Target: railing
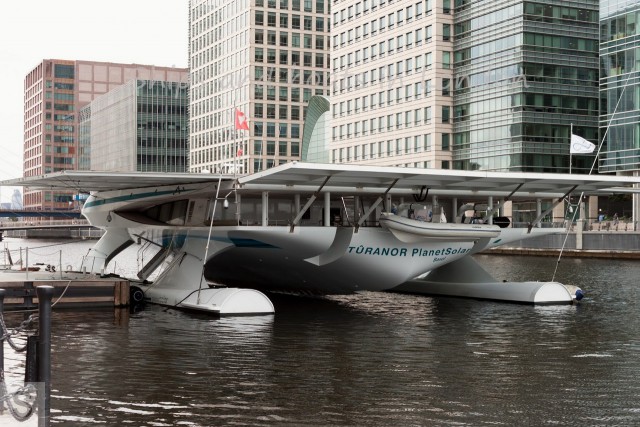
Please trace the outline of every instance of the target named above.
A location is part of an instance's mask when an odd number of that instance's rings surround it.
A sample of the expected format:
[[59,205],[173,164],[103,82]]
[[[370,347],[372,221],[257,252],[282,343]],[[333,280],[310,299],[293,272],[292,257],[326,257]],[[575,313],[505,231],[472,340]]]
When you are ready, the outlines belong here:
[[91,226],[88,220],[84,219],[69,219],[65,220],[53,219],[37,219],[39,220],[23,221],[11,221],[5,220],[0,222],[0,229],[6,229],[28,227],[58,226]]

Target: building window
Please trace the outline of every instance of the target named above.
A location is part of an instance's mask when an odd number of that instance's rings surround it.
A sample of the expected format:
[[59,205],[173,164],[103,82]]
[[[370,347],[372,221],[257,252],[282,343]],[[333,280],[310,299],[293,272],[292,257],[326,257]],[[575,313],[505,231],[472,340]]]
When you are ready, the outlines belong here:
[[275,104],[267,104],[267,118],[270,119],[274,119],[276,118],[275,111],[276,111]]
[[441,136],[442,146],[442,150],[445,151],[449,151],[450,149],[450,134],[448,133],[443,133]]
[[274,49],[268,49],[267,52],[267,63],[275,64],[276,62],[276,50]]
[[263,118],[263,104],[261,103],[256,103],[254,107],[254,117],[257,118]]
[[448,78],[443,78],[442,81],[442,95],[445,96],[450,96],[450,79]]
[[276,45],[276,32],[271,30],[270,29],[267,33],[267,44],[274,46]]
[[443,24],[443,41],[450,41],[451,37],[451,25],[449,24]]
[[451,52],[445,51],[443,52],[442,53],[442,68],[445,69],[450,69],[451,63]]

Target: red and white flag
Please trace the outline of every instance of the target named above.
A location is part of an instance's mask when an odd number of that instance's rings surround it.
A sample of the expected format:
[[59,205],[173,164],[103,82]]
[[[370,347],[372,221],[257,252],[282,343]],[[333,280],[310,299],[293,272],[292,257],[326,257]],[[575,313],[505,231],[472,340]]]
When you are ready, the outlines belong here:
[[235,129],[238,130],[249,130],[248,120],[245,114],[239,110],[237,109],[236,108],[235,117]]

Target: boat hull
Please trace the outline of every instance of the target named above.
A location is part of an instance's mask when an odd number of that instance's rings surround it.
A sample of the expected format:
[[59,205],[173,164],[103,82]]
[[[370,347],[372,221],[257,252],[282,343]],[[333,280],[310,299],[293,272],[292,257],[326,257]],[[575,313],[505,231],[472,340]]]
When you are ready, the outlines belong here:
[[[190,230],[184,233],[174,233],[170,240],[183,242],[180,249],[192,258],[201,258],[208,252],[204,270],[205,280],[227,286],[248,287],[261,290],[303,293],[346,293],[362,290],[386,290],[432,269],[465,256],[472,251],[473,242],[452,243],[448,242],[423,242],[419,244],[401,242],[389,231],[379,228],[364,228],[355,233],[348,229],[352,237],[336,245],[337,228],[323,227],[302,227],[291,232],[289,227],[221,227],[213,229],[207,252],[207,230]],[[167,234],[161,232],[154,238],[167,244]]]

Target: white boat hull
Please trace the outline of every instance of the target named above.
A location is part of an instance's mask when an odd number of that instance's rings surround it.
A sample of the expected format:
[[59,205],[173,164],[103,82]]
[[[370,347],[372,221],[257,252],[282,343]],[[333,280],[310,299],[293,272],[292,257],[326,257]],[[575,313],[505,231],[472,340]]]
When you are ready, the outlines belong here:
[[400,240],[406,242],[416,242],[422,239],[427,239],[453,241],[472,241],[484,238],[494,238],[500,235],[500,227],[492,225],[482,224],[467,224],[451,223],[429,222],[420,221],[396,215],[392,213],[382,213],[379,221],[381,226],[390,231]]

